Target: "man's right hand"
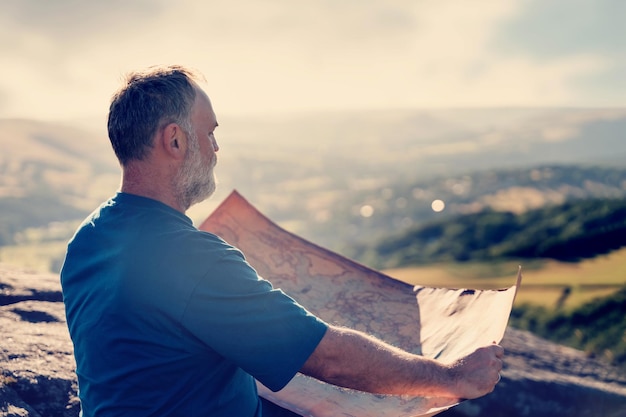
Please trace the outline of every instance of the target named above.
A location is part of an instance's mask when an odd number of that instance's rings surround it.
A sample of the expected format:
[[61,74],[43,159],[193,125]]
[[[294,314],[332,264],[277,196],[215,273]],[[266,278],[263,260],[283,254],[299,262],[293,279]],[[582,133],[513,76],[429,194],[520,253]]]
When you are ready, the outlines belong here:
[[500,378],[500,372],[503,366],[504,349],[500,346],[494,343],[493,345],[482,347],[470,354],[448,365],[451,378],[454,382],[454,393],[461,399],[471,399],[480,397],[493,391]]

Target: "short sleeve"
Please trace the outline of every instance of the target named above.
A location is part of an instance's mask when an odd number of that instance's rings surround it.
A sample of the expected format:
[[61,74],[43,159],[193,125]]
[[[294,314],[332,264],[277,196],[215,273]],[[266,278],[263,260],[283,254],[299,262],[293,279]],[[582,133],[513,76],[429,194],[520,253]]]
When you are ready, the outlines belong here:
[[272,390],[277,391],[286,385],[299,370],[320,342],[328,326],[281,290],[273,288],[270,282],[260,277],[236,248],[227,249],[223,256],[212,264],[209,271],[198,283],[190,298],[182,320],[182,325],[209,348],[231,361]]

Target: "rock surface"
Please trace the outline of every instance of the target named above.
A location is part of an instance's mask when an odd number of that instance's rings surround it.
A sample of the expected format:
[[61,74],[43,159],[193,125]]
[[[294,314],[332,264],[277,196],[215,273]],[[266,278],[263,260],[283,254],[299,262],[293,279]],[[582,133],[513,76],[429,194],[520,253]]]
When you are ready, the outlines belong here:
[[29,273],[0,263],[0,361],[1,365],[0,386],[0,416],[66,417],[77,416],[80,408],[76,395],[77,387],[73,354],[73,348],[66,325],[64,309],[58,275]]
[[[53,274],[42,274],[26,271],[0,263],[0,417],[30,416],[35,417],[77,417],[80,410],[71,341],[67,330],[58,276]],[[449,417],[472,416],[544,417],[567,416],[574,417],[581,416],[626,417],[626,375],[623,371],[587,357],[584,353],[543,340],[523,331],[508,329],[502,344],[507,352],[505,368],[502,373],[502,380],[493,393],[477,400],[467,401],[440,415]]]

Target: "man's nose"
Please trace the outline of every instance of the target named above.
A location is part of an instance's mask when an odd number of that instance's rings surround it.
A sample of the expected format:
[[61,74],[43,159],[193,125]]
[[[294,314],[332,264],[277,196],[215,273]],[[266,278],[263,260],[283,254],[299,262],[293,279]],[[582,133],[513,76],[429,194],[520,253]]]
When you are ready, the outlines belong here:
[[219,150],[219,146],[215,137],[212,137],[211,139],[214,151],[215,152],[217,152]]

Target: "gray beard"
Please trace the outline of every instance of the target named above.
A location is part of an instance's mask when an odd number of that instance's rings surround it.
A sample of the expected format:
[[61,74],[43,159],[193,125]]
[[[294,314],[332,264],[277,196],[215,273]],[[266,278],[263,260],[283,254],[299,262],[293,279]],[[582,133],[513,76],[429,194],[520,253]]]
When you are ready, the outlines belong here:
[[187,208],[208,198],[213,194],[216,188],[216,181],[214,173],[214,163],[210,165],[204,164],[200,156],[199,147],[196,136],[190,135],[188,152],[179,172],[175,179],[175,189],[178,190],[178,199],[182,206]]

